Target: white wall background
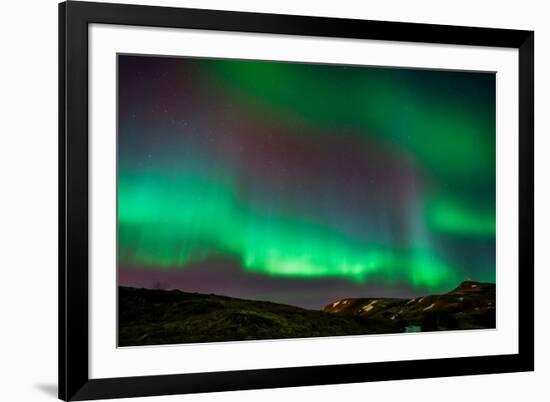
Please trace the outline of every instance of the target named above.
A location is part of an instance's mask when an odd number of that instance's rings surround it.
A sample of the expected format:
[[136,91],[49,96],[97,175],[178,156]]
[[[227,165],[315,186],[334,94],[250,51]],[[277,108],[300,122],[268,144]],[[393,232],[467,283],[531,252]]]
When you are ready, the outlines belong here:
[[[57,1],[51,0],[3,1],[1,6],[0,41],[2,53],[0,64],[0,232],[0,396],[1,401],[46,401],[56,399],[57,346]],[[271,0],[262,2],[251,0],[141,0],[147,4],[387,20],[526,29],[535,29],[536,89],[536,245],[536,373],[528,373],[296,388],[136,399],[132,401],[235,402],[298,400],[331,401],[335,400],[358,401],[372,400],[443,401],[511,400],[546,401],[550,396],[547,384],[550,373],[550,349],[546,340],[550,330],[546,310],[550,308],[550,298],[545,291],[550,283],[550,259],[547,253],[550,195],[546,175],[550,170],[550,161],[546,154],[550,148],[550,124],[547,110],[550,104],[550,29],[545,1],[529,0],[506,2],[496,0],[448,2],[437,0],[336,1],[302,0]]]

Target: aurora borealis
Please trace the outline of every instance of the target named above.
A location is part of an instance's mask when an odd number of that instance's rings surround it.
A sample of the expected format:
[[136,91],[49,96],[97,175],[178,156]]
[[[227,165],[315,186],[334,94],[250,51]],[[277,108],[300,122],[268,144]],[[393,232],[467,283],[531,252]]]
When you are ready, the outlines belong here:
[[286,303],[315,309],[339,298],[369,296],[406,296],[447,291],[466,279],[495,282],[495,74],[488,73],[251,61],[118,55],[118,247],[119,285],[170,288]]

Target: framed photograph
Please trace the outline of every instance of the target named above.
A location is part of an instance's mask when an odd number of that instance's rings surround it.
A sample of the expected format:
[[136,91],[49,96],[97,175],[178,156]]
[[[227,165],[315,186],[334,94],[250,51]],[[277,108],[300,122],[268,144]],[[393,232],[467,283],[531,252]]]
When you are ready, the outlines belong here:
[[534,370],[534,323],[533,198],[534,32],[527,31],[68,1],[59,5],[59,395],[64,401],[525,371]]

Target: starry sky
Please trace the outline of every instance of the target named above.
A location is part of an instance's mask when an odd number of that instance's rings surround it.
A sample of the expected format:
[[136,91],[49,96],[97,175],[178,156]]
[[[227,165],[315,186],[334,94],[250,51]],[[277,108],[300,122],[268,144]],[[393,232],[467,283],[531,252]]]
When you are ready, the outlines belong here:
[[465,279],[495,282],[495,166],[495,74],[489,73],[258,61],[118,55],[118,285],[172,289],[271,301],[315,309],[339,299],[350,297],[408,297],[451,290]]

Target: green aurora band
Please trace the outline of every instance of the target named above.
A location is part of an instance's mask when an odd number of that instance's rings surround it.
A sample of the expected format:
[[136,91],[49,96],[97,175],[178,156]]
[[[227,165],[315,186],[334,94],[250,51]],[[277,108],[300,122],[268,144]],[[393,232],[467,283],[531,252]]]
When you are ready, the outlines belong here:
[[[241,113],[260,117],[261,124],[288,127],[291,133],[321,146],[346,140],[349,136],[368,145],[373,142],[411,161],[422,187],[408,200],[400,241],[395,241],[396,234],[373,225],[383,211],[366,209],[357,219],[364,223],[368,235],[351,230],[332,216],[352,215],[353,211],[337,210],[324,215],[318,192],[310,194],[289,193],[304,202],[293,202],[291,196],[280,198],[281,192],[268,190],[266,197],[273,201],[267,205],[254,195],[261,186],[243,182],[243,169],[216,147],[213,151],[204,139],[195,142],[169,126],[126,124],[124,114],[119,131],[118,213],[118,263],[143,269],[182,270],[188,264],[207,260],[216,256],[229,256],[238,261],[245,270],[270,276],[310,278],[335,277],[362,283],[376,281],[389,285],[403,283],[436,291],[447,289],[470,275],[478,280],[495,281],[494,259],[474,259],[470,267],[450,255],[442,244],[482,243],[494,250],[495,228],[495,88],[492,74],[243,61],[182,60],[182,75],[195,77],[193,84],[202,96],[215,98],[213,111],[229,103]],[[197,130],[225,130],[223,125],[209,121],[209,114],[187,107],[186,120],[198,115]],[[338,207],[339,194],[327,185],[326,190]],[[367,197],[377,192],[376,185],[365,184]],[[142,149],[130,141],[137,135],[141,136]],[[150,139],[158,130],[166,132],[161,139]],[[192,69],[185,69],[185,62],[194,64]],[[250,136],[263,136],[260,130]],[[308,210],[307,203],[319,209]],[[384,180],[382,168],[379,179]]]

